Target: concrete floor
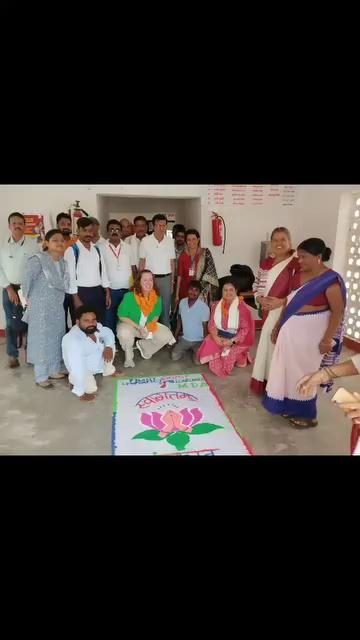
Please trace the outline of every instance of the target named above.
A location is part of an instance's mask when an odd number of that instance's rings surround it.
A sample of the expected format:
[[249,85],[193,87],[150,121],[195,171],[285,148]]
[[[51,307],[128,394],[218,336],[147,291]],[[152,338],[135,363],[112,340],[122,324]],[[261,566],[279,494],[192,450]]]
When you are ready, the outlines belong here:
[[[23,366],[14,370],[8,369],[4,338],[0,338],[0,455],[21,454],[60,454],[111,455],[111,430],[114,390],[114,380],[100,377],[98,398],[94,403],[83,403],[70,392],[66,380],[55,381],[55,390],[43,390],[34,385],[33,368],[23,363],[23,353],[20,359]],[[128,370],[130,375],[142,376],[176,374],[204,371],[215,388],[237,429],[246,439],[256,455],[314,455],[349,455],[349,444],[351,424],[321,392],[318,404],[319,410],[319,427],[304,431],[294,430],[285,419],[268,414],[262,407],[259,399],[248,391],[252,367],[245,370],[235,369],[228,379],[222,380],[210,373],[207,367],[194,367],[189,356],[181,362],[171,362],[166,348],[149,361],[144,361],[136,351],[136,368]],[[352,377],[342,382],[350,390],[360,390],[360,378]],[[117,354],[115,364],[122,364],[123,358]],[[348,359],[350,352],[344,350],[342,359]],[[337,382],[336,388],[342,384]]]

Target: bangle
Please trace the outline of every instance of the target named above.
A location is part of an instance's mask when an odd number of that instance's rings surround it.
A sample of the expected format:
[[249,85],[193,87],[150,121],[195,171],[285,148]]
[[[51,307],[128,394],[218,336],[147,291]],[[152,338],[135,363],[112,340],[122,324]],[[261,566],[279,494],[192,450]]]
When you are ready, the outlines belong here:
[[327,374],[329,378],[329,380],[331,380],[338,377],[333,371],[330,367],[324,367],[323,369]]

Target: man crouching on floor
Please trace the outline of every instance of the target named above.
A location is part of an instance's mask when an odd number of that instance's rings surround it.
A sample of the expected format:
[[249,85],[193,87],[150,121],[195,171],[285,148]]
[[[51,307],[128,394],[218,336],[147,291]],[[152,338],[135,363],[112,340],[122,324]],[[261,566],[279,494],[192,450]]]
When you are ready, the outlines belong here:
[[76,309],[76,325],[62,338],[62,352],[65,365],[69,373],[69,381],[72,392],[83,401],[90,401],[96,398],[97,385],[94,375],[100,373],[104,376],[120,377],[124,372],[117,371],[113,365],[115,350],[115,338],[112,331],[98,322],[95,309],[90,306],[82,305]]

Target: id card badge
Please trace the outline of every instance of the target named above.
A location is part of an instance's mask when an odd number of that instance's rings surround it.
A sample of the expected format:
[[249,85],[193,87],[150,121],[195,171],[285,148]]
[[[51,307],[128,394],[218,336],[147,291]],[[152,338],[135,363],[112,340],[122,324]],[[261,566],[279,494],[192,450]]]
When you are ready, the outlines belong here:
[[194,277],[195,276],[195,272],[194,268],[189,268],[189,275],[190,277]]

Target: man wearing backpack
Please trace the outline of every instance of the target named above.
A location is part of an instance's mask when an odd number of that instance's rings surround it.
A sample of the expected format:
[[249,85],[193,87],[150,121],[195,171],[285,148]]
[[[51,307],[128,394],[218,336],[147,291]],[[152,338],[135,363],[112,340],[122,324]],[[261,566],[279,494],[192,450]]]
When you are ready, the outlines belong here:
[[65,251],[64,257],[68,265],[70,277],[70,285],[68,291],[72,296],[71,315],[73,324],[75,324],[75,310],[82,305],[89,305],[96,308],[97,312],[98,321],[104,323],[105,309],[110,309],[111,303],[111,298],[108,278],[106,270],[106,266],[102,258],[99,248],[94,245],[92,241],[93,237],[93,225],[91,219],[83,217],[77,221],[77,225],[79,240]]

